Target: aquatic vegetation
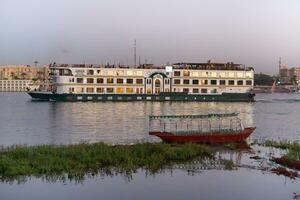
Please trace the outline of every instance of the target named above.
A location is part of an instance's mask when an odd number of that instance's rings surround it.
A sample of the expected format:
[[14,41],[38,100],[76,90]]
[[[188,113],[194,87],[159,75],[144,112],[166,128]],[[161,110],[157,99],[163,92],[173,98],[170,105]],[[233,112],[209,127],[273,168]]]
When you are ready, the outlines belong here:
[[287,169],[282,167],[278,167],[278,168],[271,169],[271,173],[272,172],[278,175],[282,175],[288,177],[292,179],[294,179],[298,177],[298,173],[296,171],[292,171],[288,170]]
[[290,149],[291,146],[296,144],[298,143],[293,143],[286,141],[281,141],[283,140],[279,141],[267,140],[263,143],[264,146],[277,148],[284,149]]
[[224,166],[224,169],[227,170],[233,170],[234,168],[234,164],[232,160],[223,159],[221,160]]
[[274,141],[266,141],[263,145],[270,147],[278,148],[282,149],[287,150],[287,153],[285,155],[280,158],[272,158],[272,162],[273,161],[279,164],[293,169],[300,170],[300,144],[296,142],[288,142],[278,141],[280,142]]
[[29,146],[16,146],[4,149],[0,153],[0,177],[2,180],[8,178],[13,179],[22,176],[57,176],[65,174],[70,178],[77,177],[81,178],[86,174],[96,174],[100,172],[104,172],[113,173],[113,171],[128,173],[134,172],[139,168],[143,168],[152,172],[157,171],[167,165],[174,163],[178,163],[186,161],[196,157],[208,157],[212,158],[214,154],[208,146],[196,144],[173,145],[169,144],[160,144],[147,143],[131,145],[120,145],[112,146],[102,143],[97,143],[91,144],[83,143],[74,145],[62,146],[49,145]]
[[299,160],[300,162],[300,144],[296,142],[285,142],[281,141],[277,142],[278,141],[273,141],[267,140],[269,141],[265,141],[264,145],[269,147],[273,147],[287,150],[288,151],[286,155],[285,156],[290,159],[295,160]]
[[224,147],[226,147],[226,148],[231,150],[235,150],[237,147],[235,143],[227,143],[229,144],[225,144]]

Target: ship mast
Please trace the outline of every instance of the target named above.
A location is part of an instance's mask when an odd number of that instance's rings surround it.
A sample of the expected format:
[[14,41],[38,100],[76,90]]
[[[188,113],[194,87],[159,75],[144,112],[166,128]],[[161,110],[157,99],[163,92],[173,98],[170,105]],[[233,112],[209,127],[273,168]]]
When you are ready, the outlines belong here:
[[134,66],[136,66],[137,59],[136,56],[136,38],[134,41]]

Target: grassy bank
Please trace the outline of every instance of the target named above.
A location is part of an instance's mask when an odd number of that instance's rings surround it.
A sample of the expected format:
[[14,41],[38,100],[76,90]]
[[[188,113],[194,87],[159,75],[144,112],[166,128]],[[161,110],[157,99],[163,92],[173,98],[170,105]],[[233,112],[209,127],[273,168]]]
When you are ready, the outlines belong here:
[[48,145],[12,147],[7,149],[3,149],[0,153],[0,175],[1,179],[13,179],[22,176],[30,176],[28,175],[39,176],[66,175],[69,177],[81,177],[85,174],[97,173],[100,171],[112,169],[119,172],[133,172],[139,168],[143,168],[152,172],[154,172],[169,164],[183,162],[199,156],[208,157],[212,157],[213,153],[207,146],[194,144],[175,145],[165,144],[154,144],[148,143],[132,145],[122,145],[112,146],[102,143],[96,143],[94,144],[80,144],[64,146],[58,146]]

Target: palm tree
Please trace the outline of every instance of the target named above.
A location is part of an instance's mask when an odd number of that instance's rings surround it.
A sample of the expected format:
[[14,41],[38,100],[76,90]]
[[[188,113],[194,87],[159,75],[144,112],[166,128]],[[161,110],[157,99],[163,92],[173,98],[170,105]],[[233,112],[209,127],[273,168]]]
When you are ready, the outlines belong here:
[[24,79],[26,78],[27,74],[23,72],[22,74],[21,72],[21,78]]

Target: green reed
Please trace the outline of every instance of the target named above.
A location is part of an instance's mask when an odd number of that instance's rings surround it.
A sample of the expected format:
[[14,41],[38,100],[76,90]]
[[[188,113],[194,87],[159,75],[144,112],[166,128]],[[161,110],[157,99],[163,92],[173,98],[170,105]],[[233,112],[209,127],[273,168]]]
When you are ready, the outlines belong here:
[[264,145],[270,147],[278,148],[282,149],[287,150],[287,154],[285,156],[290,159],[295,160],[299,160],[300,162],[300,144],[296,142],[277,141],[274,141],[268,140],[264,142]]
[[91,144],[83,143],[74,145],[60,146],[50,145],[28,146],[16,146],[0,150],[0,179],[12,178],[24,176],[55,176],[65,174],[70,177],[81,177],[85,174],[93,174],[105,171],[116,171],[120,172],[131,173],[135,171],[139,168],[143,168],[151,172],[155,172],[167,165],[186,161],[196,157],[213,157],[213,153],[210,148],[204,145],[192,144],[175,145],[160,143],[159,144],[147,143],[131,145],[119,145],[113,146],[102,143],[97,143]]

